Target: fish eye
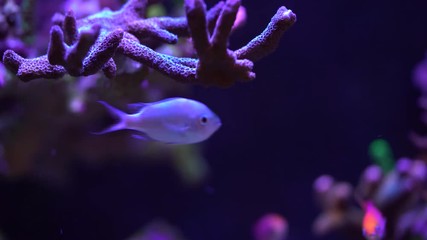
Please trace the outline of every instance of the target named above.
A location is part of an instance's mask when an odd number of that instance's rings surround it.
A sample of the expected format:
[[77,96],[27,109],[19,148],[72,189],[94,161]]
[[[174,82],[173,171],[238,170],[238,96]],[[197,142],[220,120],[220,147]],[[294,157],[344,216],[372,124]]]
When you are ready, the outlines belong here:
[[203,125],[204,125],[208,122],[208,118],[206,116],[202,116],[200,119],[200,123]]

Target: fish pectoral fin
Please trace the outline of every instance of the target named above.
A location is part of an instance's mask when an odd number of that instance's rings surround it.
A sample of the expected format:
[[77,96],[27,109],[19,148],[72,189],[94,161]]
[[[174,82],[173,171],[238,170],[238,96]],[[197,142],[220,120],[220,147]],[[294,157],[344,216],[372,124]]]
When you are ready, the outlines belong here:
[[173,125],[172,125],[170,129],[171,129],[182,136],[185,136],[187,133],[190,127],[190,126],[186,124],[181,126]]
[[184,134],[187,132],[190,127],[190,123],[188,122],[179,122],[181,121],[176,122],[165,120],[163,120],[163,124],[165,128],[171,131]]

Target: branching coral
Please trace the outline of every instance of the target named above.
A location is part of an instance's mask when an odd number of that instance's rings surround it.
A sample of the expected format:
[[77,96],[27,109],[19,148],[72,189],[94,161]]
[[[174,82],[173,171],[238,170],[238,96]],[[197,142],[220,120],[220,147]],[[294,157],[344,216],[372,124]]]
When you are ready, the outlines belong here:
[[[6,51],[3,57],[3,63],[23,81],[29,81],[39,78],[59,78],[67,73],[73,76],[85,76],[93,74],[102,69],[108,78],[113,78],[116,73],[116,64],[112,57],[117,52],[146,65],[180,82],[227,87],[239,80],[251,80],[255,78],[255,74],[252,70],[253,62],[274,51],[283,33],[296,22],[296,16],[292,11],[281,6],[265,30],[245,46],[235,51],[227,49],[227,42],[240,5],[240,0],[228,0],[224,3],[220,2],[207,12],[203,0],[185,0],[186,16],[178,18],[162,17],[144,18],[147,0],[129,0],[122,9],[114,12],[106,10],[82,19],[77,20],[71,11],[64,16],[57,15],[54,20],[56,24],[51,29],[48,53],[40,57],[29,59],[23,58],[12,50]],[[172,44],[176,43],[179,37],[191,37],[197,54],[198,58],[181,58],[156,52],[144,43],[148,40],[155,40],[159,42]],[[211,36],[209,29],[214,29]]]

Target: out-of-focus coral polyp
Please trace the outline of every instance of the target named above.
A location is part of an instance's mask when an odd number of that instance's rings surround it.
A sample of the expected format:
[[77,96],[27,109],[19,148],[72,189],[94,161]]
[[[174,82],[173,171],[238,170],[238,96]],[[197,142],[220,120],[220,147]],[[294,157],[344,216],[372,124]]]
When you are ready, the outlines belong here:
[[388,142],[383,139],[375,139],[370,145],[369,150],[371,157],[375,163],[379,165],[386,172],[392,171],[393,167],[394,161],[392,152]]
[[[359,183],[354,192],[347,188],[344,194],[334,194],[333,188],[339,188],[341,183],[331,183],[332,178],[323,176],[319,177],[315,182],[315,190],[317,198],[322,204],[323,213],[317,218],[314,224],[315,233],[322,235],[329,233],[336,230],[344,230],[348,232],[352,239],[363,239],[361,229],[362,218],[365,201],[372,201],[384,215],[388,225],[385,234],[385,239],[407,239],[401,236],[419,236],[410,230],[412,226],[403,229],[401,224],[403,220],[408,218],[407,214],[421,204],[424,205],[426,200],[424,193],[426,189],[425,181],[427,176],[426,165],[423,161],[403,158],[396,163],[395,169],[386,174],[378,165],[373,165],[366,168],[361,177]],[[353,205],[352,199],[354,195],[361,206]],[[327,178],[327,187],[320,187]],[[356,235],[353,234],[359,229],[360,233]]]
[[276,213],[270,213],[261,217],[256,223],[254,227],[254,232],[255,240],[286,240],[288,233],[288,224],[285,218],[280,215]]

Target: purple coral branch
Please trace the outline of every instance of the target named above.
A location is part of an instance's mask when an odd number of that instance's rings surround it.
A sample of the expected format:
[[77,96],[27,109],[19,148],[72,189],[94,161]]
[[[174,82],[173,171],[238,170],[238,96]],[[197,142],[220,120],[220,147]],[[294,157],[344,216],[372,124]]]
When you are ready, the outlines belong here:
[[178,40],[178,36],[166,30],[159,28],[154,22],[150,24],[148,24],[145,22],[141,21],[137,21],[129,25],[126,31],[132,34],[139,39],[150,38],[157,41],[170,44],[175,44]]
[[111,57],[104,65],[102,68],[102,70],[107,78],[111,79],[114,78],[117,70],[117,67],[113,59]]
[[213,34],[211,38],[212,46],[220,51],[225,51],[227,47],[228,39],[235,21],[238,10],[240,6],[240,0],[234,0],[232,1],[227,1],[227,2],[223,9],[220,16],[217,21],[217,26],[214,30]]
[[8,50],[4,53],[3,60],[4,63],[7,68],[15,73],[17,77],[24,81],[29,81],[34,79],[43,78],[48,78],[53,79],[62,77],[66,72],[65,68],[59,65],[51,65],[48,60],[47,55],[44,55],[38,58],[26,59],[23,58],[17,54],[12,50]]
[[282,6],[272,18],[270,22],[264,31],[260,35],[256,37],[243,47],[235,51],[236,56],[240,59],[248,59],[252,61],[256,61],[275,51],[284,32],[290,28],[296,21],[296,15],[290,10],[283,6]]
[[186,3],[186,11],[191,35],[193,40],[194,48],[196,49],[199,59],[196,70],[197,83],[209,86],[213,85],[216,86],[226,87],[230,86],[238,80],[251,80],[255,78],[255,73],[252,72],[253,64],[250,60],[245,59],[239,60],[233,51],[227,49],[228,38],[232,28],[240,4],[240,0],[228,0],[221,12],[214,30],[212,38],[209,36],[209,32],[207,28],[205,9],[204,4],[202,0],[188,0]]
[[71,11],[70,10],[64,18],[63,27],[65,31],[65,43],[68,43],[66,44],[71,45],[77,41],[79,33],[78,32],[76,19],[73,12]]
[[199,57],[205,55],[205,50],[209,48],[209,33],[207,28],[206,15],[205,9],[206,7],[203,1],[199,0],[187,0],[185,3],[188,22],[188,26],[190,30],[192,39],[193,41],[193,45],[199,56]]
[[[74,76],[90,75],[102,70],[108,78],[114,78],[117,67],[112,58],[117,51],[156,70],[181,82],[194,83],[210,86],[230,86],[238,80],[251,80],[255,78],[252,61],[257,60],[274,51],[282,35],[296,20],[296,16],[288,9],[281,7],[271,21],[264,32],[239,50],[234,51],[227,49],[228,39],[233,27],[240,4],[240,0],[228,0],[224,3],[220,2],[208,11],[203,0],[185,0],[186,17],[178,18],[163,17],[144,19],[147,0],[130,0],[118,11],[106,10],[76,21],[73,13],[69,11],[65,17],[55,16],[55,23],[60,26],[53,26],[51,30],[51,38],[47,55],[32,59],[25,59],[12,51],[8,51],[3,58],[5,65],[16,74],[22,81],[29,81],[36,78],[58,78],[67,73]],[[177,42],[178,37],[191,37],[199,59],[183,58],[160,54],[142,43],[146,38],[172,44]]]
[[50,39],[47,56],[50,63],[56,65],[64,65],[65,61],[64,57],[67,51],[67,47],[64,43],[64,35],[62,29],[58,26],[54,26],[51,28],[50,35]]
[[85,30],[81,32],[78,42],[74,45],[69,48],[66,55],[63,56],[65,61],[67,64],[64,66],[67,70],[69,74],[73,76],[77,76],[81,75],[83,67],[83,61],[85,57],[88,53],[91,47],[96,41],[99,35],[100,31],[100,25],[93,25],[90,29]]
[[85,76],[94,74],[100,70],[108,62],[113,62],[112,57],[114,56],[115,52],[123,37],[124,33],[122,29],[117,29],[108,34],[100,43],[95,45],[92,50],[89,54],[84,60],[83,65],[84,66],[83,70],[83,74]]
[[171,77],[179,81],[186,82],[188,83],[196,79],[195,72],[195,68],[189,66],[196,63],[191,60],[183,60],[179,58],[158,53],[146,46],[140,44],[134,41],[124,38],[119,46],[118,51],[132,59],[147,65],[148,66],[157,70],[162,73]]
[[[162,42],[169,43],[176,43],[178,37],[189,37],[190,35],[188,28],[188,23],[186,17],[179,17],[175,18],[167,17],[154,17],[147,19],[143,19],[133,22],[127,26],[126,31],[132,34],[141,40],[148,37],[154,38]],[[214,6],[207,12],[206,17],[208,24],[212,30],[224,5],[224,2],[219,2]]]

